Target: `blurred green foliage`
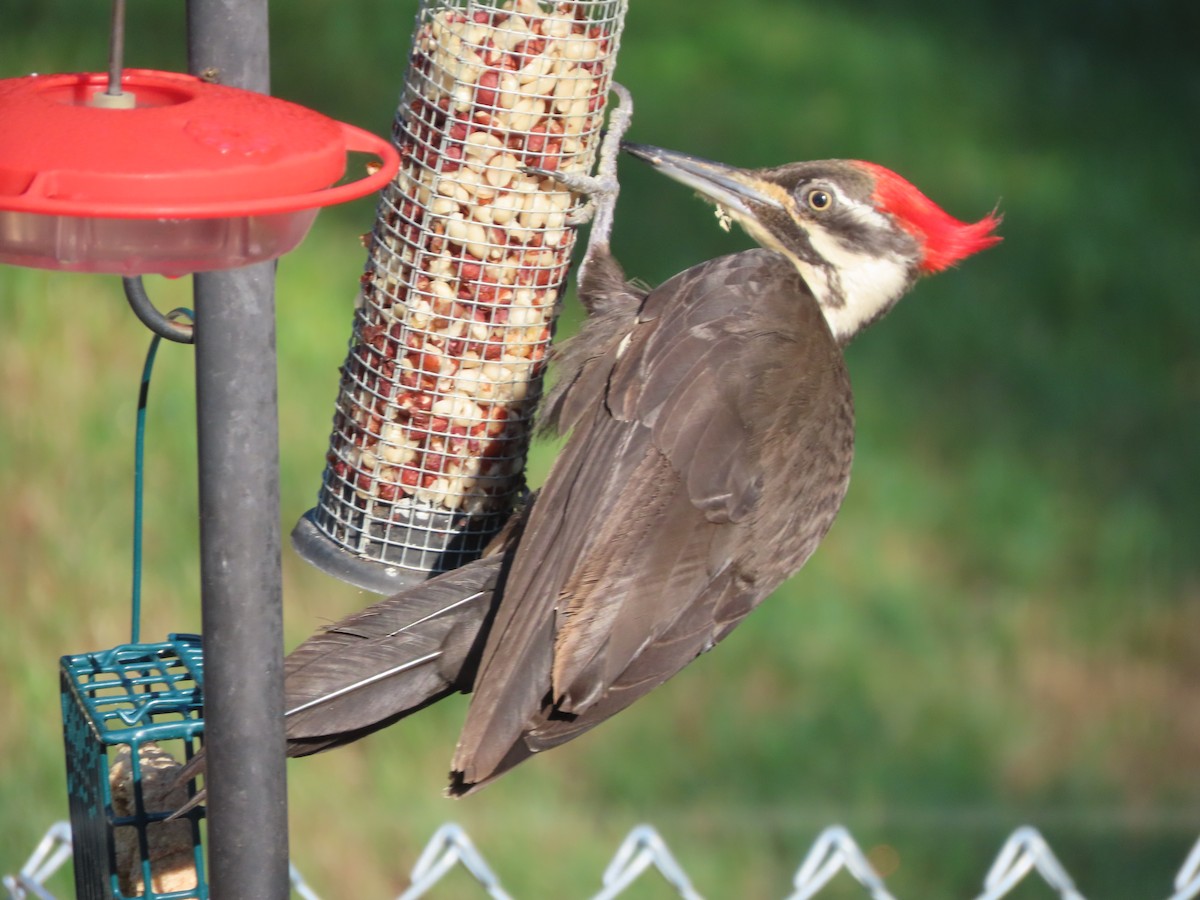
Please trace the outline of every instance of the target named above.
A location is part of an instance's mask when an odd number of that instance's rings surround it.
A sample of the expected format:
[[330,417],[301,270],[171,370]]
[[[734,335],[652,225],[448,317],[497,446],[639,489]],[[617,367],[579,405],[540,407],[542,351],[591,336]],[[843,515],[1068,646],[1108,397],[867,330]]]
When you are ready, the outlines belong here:
[[[291,767],[293,857],[324,897],[392,897],[438,822],[460,820],[516,897],[587,896],[623,833],[642,819],[657,825],[702,893],[712,897],[778,897],[819,827],[840,820],[894,870],[887,879],[897,897],[973,896],[1003,835],[1024,821],[1040,826],[1092,900],[1161,896],[1200,829],[1200,563],[1200,302],[1197,8],[1181,2],[881,2],[632,0],[618,73],[638,101],[632,138],[749,166],[826,156],[867,157],[901,171],[957,216],[973,218],[1000,204],[1004,244],[929,282],[847,351],[860,415],[854,483],[838,523],[816,558],[716,652],[597,733],[522,768],[475,798],[451,804],[438,796],[465,702],[460,697],[354,747]],[[59,654],[108,647],[126,638],[132,437],[136,380],[148,336],[123,307],[117,279],[4,269],[0,269],[0,442],[1,683],[8,726],[0,734],[0,871],[13,871],[65,805],[54,668]],[[314,500],[330,418],[372,202],[325,211],[308,242],[280,263],[278,295],[284,529]],[[385,134],[403,78],[414,2],[290,0],[272,10],[274,93]],[[198,628],[194,422],[190,351],[172,347],[161,352],[150,413],[145,635]],[[686,191],[627,161],[614,245],[630,274],[654,283],[699,260],[741,248]],[[0,75],[104,68],[108,4],[77,0],[8,5],[0,19]],[[369,599],[300,564],[285,552],[288,644]],[[130,3],[129,65],[186,69],[183,4]],[[162,308],[188,301],[187,282],[151,281]],[[827,897],[859,896],[842,878]],[[534,453],[535,480],[554,449]],[[631,896],[665,896],[651,883]]]

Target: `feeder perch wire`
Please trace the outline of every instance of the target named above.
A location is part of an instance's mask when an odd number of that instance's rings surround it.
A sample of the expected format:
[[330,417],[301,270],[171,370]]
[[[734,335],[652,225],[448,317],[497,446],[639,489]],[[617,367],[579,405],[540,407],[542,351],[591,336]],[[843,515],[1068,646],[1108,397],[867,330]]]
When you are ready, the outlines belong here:
[[553,4],[526,1],[424,0],[418,12],[407,75],[392,134],[403,159],[397,176],[381,195],[341,381],[318,504],[300,520],[292,539],[301,557],[348,582],[385,594],[478,557],[523,493],[525,456],[551,335],[576,236],[572,216],[586,204],[553,178],[531,171],[589,173],[595,160],[628,0],[570,0]]

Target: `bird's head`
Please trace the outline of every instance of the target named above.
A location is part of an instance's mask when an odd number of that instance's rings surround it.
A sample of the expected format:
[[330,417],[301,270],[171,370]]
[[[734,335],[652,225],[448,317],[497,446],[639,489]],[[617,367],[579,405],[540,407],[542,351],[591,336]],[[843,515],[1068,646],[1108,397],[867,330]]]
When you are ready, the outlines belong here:
[[736,220],[761,246],[784,255],[797,267],[818,301],[836,339],[844,343],[891,308],[922,274],[940,271],[1000,240],[993,232],[1000,219],[992,214],[971,225],[953,218],[902,177],[878,164],[849,160],[827,160],[795,163],[768,169],[741,169],[652,146],[624,143],[624,150],[649,162],[669,177],[695,188],[702,197],[715,204],[723,225]]

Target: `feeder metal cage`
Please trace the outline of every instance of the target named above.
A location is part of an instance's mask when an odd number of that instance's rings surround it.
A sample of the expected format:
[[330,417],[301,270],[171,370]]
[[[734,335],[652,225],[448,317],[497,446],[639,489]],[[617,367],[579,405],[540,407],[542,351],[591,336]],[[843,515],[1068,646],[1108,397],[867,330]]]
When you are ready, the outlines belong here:
[[203,727],[202,654],[199,636],[172,634],[166,642],[127,644],[109,650],[62,657],[60,668],[68,794],[73,838],[76,891],[80,900],[125,900],[130,897],[163,900],[207,900],[198,815],[166,823],[165,818],[188,799],[188,786],[176,784],[176,772],[195,752]]
[[392,134],[401,154],[401,169],[381,195],[336,404],[333,429],[317,505],[300,521],[292,538],[302,557],[349,582],[384,593],[478,557],[523,494],[525,456],[555,318],[576,238],[571,216],[586,202],[551,176],[554,172],[589,173],[595,161],[627,0],[575,0],[550,4],[531,1],[426,0],[418,11],[409,67]]

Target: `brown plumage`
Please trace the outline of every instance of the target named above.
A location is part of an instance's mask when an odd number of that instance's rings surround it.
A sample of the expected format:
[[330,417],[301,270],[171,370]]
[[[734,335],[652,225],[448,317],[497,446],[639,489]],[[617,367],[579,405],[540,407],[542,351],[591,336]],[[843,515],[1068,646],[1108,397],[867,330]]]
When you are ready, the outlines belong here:
[[389,598],[314,635],[286,658],[289,755],[306,755],[357,739],[455,691],[475,691],[452,763],[450,793],[467,794],[537,752],[560,745],[616,714],[712,647],[811,555],[831,525],[847,489],[854,439],[853,401],[840,347],[894,305],[922,272],[938,270],[994,242],[992,217],[970,226],[948,217],[907,182],[882,167],[850,161],[799,163],[774,169],[743,170],[651,147],[626,148],[701,192],[764,246],[697,265],[650,291],[629,284],[608,250],[606,234],[593,235],[579,292],[589,315],[578,335],[556,353],[558,378],[543,407],[543,427],[569,435],[540,492],[483,559]]
[[[571,436],[516,534],[497,541],[491,556],[381,602],[314,635],[286,658],[289,753],[298,757],[354,740],[455,691],[476,691],[455,759],[452,793],[462,793],[500,774],[533,753],[566,742],[627,706],[722,638],[783,579],[804,563],[832,522],[847,486],[853,442],[853,407],[841,353],[794,267],[777,254],[759,249],[701,264],[649,293],[626,283],[618,263],[603,251],[593,257],[582,292],[591,313],[582,330],[558,353],[558,381],[544,405],[543,425]],[[765,505],[762,497],[783,496],[787,502]]]
[[778,254],[756,250],[703,263],[646,294],[629,287],[611,255],[594,258],[581,294],[605,299],[606,310],[589,321],[564,354],[570,365],[547,403],[548,424],[571,434],[533,507],[510,569],[475,681],[475,693],[454,760],[453,792],[462,794],[536,752],[562,744],[621,710],[718,642],[783,579],[800,567],[829,528],[846,489],[852,456],[853,418],[850,390],[839,347],[794,267]]

